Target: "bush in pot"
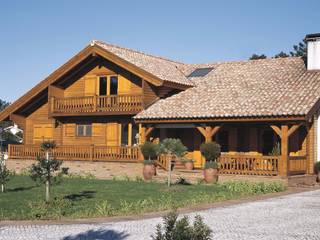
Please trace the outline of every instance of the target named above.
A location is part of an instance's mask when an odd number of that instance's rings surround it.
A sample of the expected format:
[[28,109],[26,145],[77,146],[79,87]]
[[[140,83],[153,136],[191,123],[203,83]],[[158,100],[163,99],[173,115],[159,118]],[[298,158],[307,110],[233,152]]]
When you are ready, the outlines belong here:
[[218,161],[218,158],[221,154],[221,148],[219,144],[215,142],[207,142],[209,143],[205,143],[201,144],[200,149],[201,153],[204,157],[206,161],[204,168],[204,180],[208,183],[210,183],[217,182],[218,178],[218,169],[219,165],[217,159]]
[[145,180],[151,180],[152,178],[152,176],[156,175],[156,172],[155,161],[159,153],[159,146],[157,145],[147,141],[141,146],[141,150],[142,154],[144,157],[144,162],[143,175]]

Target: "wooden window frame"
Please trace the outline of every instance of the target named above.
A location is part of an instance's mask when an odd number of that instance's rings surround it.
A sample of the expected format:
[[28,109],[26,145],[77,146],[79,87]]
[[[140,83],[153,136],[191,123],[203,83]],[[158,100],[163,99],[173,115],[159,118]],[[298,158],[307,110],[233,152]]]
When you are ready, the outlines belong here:
[[[92,124],[76,124],[75,130],[76,134],[76,137],[92,137],[93,133],[92,132],[93,129],[92,128]],[[83,135],[79,135],[78,130],[78,128],[81,126],[85,127],[83,129]],[[90,132],[92,133],[89,135],[87,135],[87,128],[89,127],[91,128]]]
[[[107,83],[106,96],[110,96],[111,94],[110,95],[111,85],[111,77],[116,77],[118,81],[118,87],[117,92],[119,92],[119,74],[101,74],[97,75],[97,76],[99,84],[99,94],[100,92],[100,79],[101,77],[105,77],[107,81]],[[119,95],[118,93],[117,95]]]

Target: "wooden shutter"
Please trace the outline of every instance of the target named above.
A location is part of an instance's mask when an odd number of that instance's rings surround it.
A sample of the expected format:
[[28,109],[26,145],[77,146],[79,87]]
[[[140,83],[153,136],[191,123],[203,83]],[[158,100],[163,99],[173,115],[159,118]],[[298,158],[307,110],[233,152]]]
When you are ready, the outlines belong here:
[[98,80],[97,76],[93,75],[91,76],[86,76],[85,79],[85,96],[92,96],[96,95],[99,84],[97,84],[97,78]]
[[65,136],[69,137],[73,137],[77,134],[75,132],[76,126],[76,124],[66,124],[64,125],[65,127]]
[[106,140],[107,146],[119,146],[119,125],[116,123],[107,123],[106,128]]
[[92,136],[96,137],[101,136],[105,133],[103,133],[103,129],[104,125],[101,123],[93,123],[92,126]]
[[53,124],[34,124],[33,133],[33,141],[36,145],[36,143],[41,143],[42,141],[49,140],[53,140]]
[[121,94],[129,94],[131,90],[131,81],[127,79],[121,75],[118,75],[118,93]]

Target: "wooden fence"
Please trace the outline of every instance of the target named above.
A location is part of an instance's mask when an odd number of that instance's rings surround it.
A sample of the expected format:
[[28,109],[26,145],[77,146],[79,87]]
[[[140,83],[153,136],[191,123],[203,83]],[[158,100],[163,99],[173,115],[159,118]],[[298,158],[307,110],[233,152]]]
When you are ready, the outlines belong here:
[[[140,151],[138,147],[122,147],[114,146],[116,147],[90,146],[58,146],[52,153],[53,156],[60,160],[79,160],[102,161],[116,161],[137,162],[139,158]],[[44,156],[44,152],[36,145],[8,145],[8,154],[10,159],[35,159],[39,156]]]

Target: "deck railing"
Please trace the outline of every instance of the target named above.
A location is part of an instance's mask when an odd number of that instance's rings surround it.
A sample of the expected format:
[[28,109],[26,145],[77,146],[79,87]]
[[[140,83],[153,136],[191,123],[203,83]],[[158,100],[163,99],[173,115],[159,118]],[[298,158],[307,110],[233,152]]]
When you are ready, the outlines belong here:
[[[51,153],[59,160],[80,160],[103,161],[120,161],[137,162],[139,158],[140,151],[138,147],[121,146],[112,146],[108,147],[98,146],[59,146]],[[9,159],[35,159],[39,156],[44,156],[44,152],[36,145],[9,145],[8,148]]]
[[305,156],[289,156],[289,163],[288,170],[290,175],[301,174],[305,174],[307,171],[307,157]]
[[222,174],[229,174],[252,175],[258,175],[269,176],[278,175],[278,165],[280,160],[280,156],[264,156],[252,155],[240,154],[232,155],[222,154],[219,160],[220,164],[220,168],[219,172]]
[[140,112],[143,108],[143,99],[142,95],[112,95],[108,96],[91,96],[79,97],[57,98],[51,98],[51,111],[53,114],[64,113],[83,113],[106,112]]

